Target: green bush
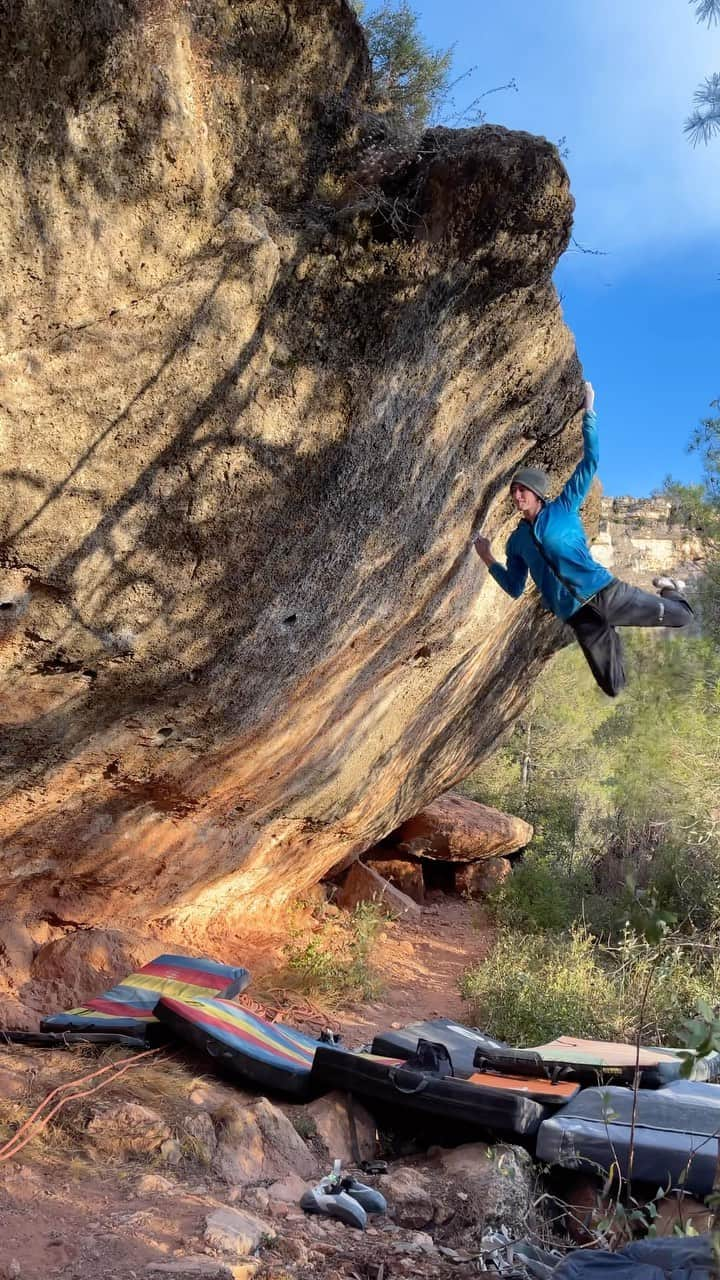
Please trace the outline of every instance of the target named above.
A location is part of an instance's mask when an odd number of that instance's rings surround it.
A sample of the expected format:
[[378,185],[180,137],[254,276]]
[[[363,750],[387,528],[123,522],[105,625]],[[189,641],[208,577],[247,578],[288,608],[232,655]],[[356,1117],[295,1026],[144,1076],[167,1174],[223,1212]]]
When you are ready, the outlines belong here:
[[349,999],[371,999],[379,995],[380,981],[371,964],[372,947],[387,918],[381,907],[374,903],[359,903],[347,921],[332,920],[320,923],[316,933],[306,942],[304,936],[293,936],[285,949],[288,983],[308,994],[323,996],[330,1004]]
[[513,931],[503,932],[488,959],[466,971],[461,980],[461,992],[469,1007],[469,1021],[493,1035],[517,1045],[540,1043],[561,1034],[626,1041],[635,1038],[639,1028],[645,1043],[677,1043],[684,1022],[694,1014],[701,999],[714,1006],[720,992],[720,961],[716,938],[699,936],[694,946],[662,944],[653,946],[628,933],[616,948],[605,947],[583,929],[567,934],[524,935]]
[[614,964],[612,980],[618,992],[623,1014],[622,1024],[634,1037],[639,1029],[645,1043],[679,1044],[684,1023],[695,1014],[701,1001],[716,1005],[720,996],[720,954],[717,935],[698,933],[686,942],[656,946],[646,944],[628,932],[617,950],[611,953]]
[[618,996],[603,966],[598,962],[596,945],[588,934],[578,931],[566,936],[521,934],[510,931],[502,934],[488,959],[466,971],[461,980],[461,992],[470,1009],[470,1021],[495,1036],[516,1045],[540,1043],[562,1033],[589,1037],[612,1038],[620,1017]]
[[589,873],[584,869],[568,873],[564,867],[548,856],[537,855],[530,851],[523,861],[515,866],[512,873],[490,896],[489,905],[496,919],[508,928],[526,930],[530,932],[559,931],[567,930],[583,916],[584,901],[591,888]]

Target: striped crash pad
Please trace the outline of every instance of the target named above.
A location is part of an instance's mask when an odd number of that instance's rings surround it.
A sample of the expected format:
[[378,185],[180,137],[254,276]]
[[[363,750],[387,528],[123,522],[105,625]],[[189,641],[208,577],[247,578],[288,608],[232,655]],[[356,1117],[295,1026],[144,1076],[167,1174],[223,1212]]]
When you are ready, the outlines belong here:
[[317,1048],[322,1045],[331,1052],[335,1049],[329,1039],[315,1039],[296,1029],[281,1023],[269,1021],[225,999],[176,997],[169,995],[161,997],[156,1009],[157,1017],[173,1035],[187,1041],[212,1059],[227,1074],[255,1084],[263,1088],[297,1096],[309,1096],[311,1089],[311,1071]]
[[44,1018],[41,1023],[41,1032],[93,1033],[93,1042],[98,1043],[98,1035],[105,1035],[109,1043],[120,1037],[136,1037],[142,1044],[166,1039],[154,1013],[161,995],[171,995],[182,999],[208,995],[234,996],[245,990],[250,980],[249,972],[241,967],[228,966],[208,959],[165,954],[153,960],[112,988],[80,1007]]

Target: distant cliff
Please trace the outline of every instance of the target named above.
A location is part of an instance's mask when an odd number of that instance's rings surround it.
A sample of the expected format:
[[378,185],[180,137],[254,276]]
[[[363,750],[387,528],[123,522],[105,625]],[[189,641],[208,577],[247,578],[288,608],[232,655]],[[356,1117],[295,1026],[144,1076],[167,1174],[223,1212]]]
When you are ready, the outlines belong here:
[[653,576],[664,572],[682,578],[691,583],[702,573],[704,565],[702,545],[696,534],[674,521],[671,502],[661,497],[645,498],[619,497],[602,499],[600,527],[592,548],[595,558],[619,576],[641,586],[649,587]]

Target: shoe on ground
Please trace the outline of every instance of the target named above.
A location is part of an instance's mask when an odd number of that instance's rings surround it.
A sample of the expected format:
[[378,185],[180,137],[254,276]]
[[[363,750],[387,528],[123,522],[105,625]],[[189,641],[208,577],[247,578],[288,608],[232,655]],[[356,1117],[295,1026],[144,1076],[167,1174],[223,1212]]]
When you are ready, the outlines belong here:
[[349,1226],[364,1230],[367,1224],[367,1215],[364,1207],[345,1190],[321,1184],[304,1192],[300,1200],[300,1207],[307,1213],[323,1215],[340,1220]]
[[653,584],[659,591],[666,590],[673,590],[680,593],[685,590],[686,584],[684,581],[667,576],[661,576],[653,579]]
[[387,1203],[385,1197],[377,1190],[348,1175],[342,1179],[342,1190],[359,1203],[367,1213],[384,1214],[387,1210]]

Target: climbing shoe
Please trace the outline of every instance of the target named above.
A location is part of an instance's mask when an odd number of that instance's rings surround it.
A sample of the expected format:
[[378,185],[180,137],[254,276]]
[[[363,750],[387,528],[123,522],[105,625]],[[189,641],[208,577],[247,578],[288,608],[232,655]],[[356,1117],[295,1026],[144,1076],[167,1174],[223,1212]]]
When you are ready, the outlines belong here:
[[300,1199],[300,1207],[307,1213],[323,1215],[338,1219],[347,1225],[362,1230],[367,1226],[367,1216],[365,1208],[346,1191],[328,1180],[305,1192]]
[[681,594],[685,590],[686,584],[684,581],[667,576],[653,577],[653,584],[659,591],[668,590],[673,590]]
[[369,1214],[381,1214],[387,1212],[387,1203],[383,1195],[375,1189],[349,1175],[342,1177],[341,1185],[342,1191],[352,1197]]

